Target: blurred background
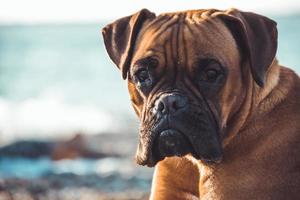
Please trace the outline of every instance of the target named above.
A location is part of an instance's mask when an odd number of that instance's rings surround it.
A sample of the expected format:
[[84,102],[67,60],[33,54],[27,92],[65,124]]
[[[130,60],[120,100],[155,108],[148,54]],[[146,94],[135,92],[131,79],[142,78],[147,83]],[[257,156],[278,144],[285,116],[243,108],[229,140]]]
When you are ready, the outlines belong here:
[[0,0],[0,169],[0,200],[39,200],[37,199],[54,200],[70,199],[74,200],[105,199],[146,199],[150,189],[153,169],[137,166],[134,161],[134,155],[137,142],[138,122],[130,105],[126,84],[118,70],[109,59],[104,48],[101,34],[101,28],[115,19],[132,14],[143,8],[147,8],[157,13],[187,9],[208,8],[225,9],[231,7],[260,13],[277,21],[279,32],[279,44],[277,56],[281,64],[289,67],[300,73],[300,2],[296,0],[250,1],[231,0],[225,1],[212,0],[208,1],[190,0],[181,1],[177,0],[153,1],[139,0],[112,0],[105,2],[94,0],[50,0],[41,1],[35,0]]

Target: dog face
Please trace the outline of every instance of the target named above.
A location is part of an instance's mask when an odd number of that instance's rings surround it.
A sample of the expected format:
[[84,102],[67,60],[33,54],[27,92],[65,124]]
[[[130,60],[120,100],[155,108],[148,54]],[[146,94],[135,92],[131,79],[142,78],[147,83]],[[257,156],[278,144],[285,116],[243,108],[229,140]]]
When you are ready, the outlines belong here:
[[[121,19],[109,25],[103,29],[104,40],[108,53],[117,66],[122,70],[123,78],[128,78],[128,86],[133,106],[140,119],[140,138],[136,158],[137,162],[142,165],[154,166],[158,161],[170,156],[183,156],[190,153],[194,158],[207,162],[213,162],[220,161],[222,157],[222,140],[227,123],[242,105],[242,100],[246,93],[247,85],[254,79],[258,85],[263,86],[264,75],[275,56],[276,48],[276,30],[274,22],[264,17],[251,13],[242,13],[236,10],[221,11],[215,10],[202,10],[163,14],[157,17],[147,10],[143,10],[133,15]],[[264,46],[258,43],[264,41]],[[257,30],[252,29],[255,24]],[[256,41],[259,35],[260,40]]]

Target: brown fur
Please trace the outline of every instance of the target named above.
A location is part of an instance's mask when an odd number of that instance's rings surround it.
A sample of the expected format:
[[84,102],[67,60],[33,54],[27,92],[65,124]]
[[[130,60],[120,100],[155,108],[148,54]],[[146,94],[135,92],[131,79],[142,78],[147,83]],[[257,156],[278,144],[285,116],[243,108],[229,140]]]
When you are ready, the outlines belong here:
[[[300,84],[299,77],[292,71],[286,68],[278,66],[276,62],[268,74],[269,79],[279,79],[278,82],[269,85],[262,90],[258,88],[254,89],[256,94],[248,98],[250,102],[255,102],[252,108],[243,114],[248,118],[244,124],[240,125],[240,121],[235,121],[236,126],[242,127],[232,136],[228,136],[226,142],[224,150],[224,159],[221,163],[213,165],[206,165],[201,162],[189,157],[191,161],[197,166],[198,171],[192,166],[187,165],[191,169],[183,168],[169,167],[170,165],[177,166],[183,161],[179,158],[174,158],[166,159],[158,164],[153,183],[152,199],[169,199],[168,196],[178,196],[171,199],[192,199],[192,193],[195,197],[199,195],[200,199],[262,199],[266,200],[283,199],[299,199],[300,177],[300,130],[300,117],[299,112],[300,106],[299,102],[300,94],[296,91],[300,91]],[[189,187],[190,195],[187,196],[185,187]],[[269,90],[262,100],[260,95]],[[193,190],[189,185],[194,185]],[[250,111],[255,109],[255,113]],[[194,179],[199,176],[199,180]]]
[[[279,65],[276,59],[272,56],[276,50],[275,38],[276,30],[260,34],[269,34],[263,52],[257,47],[249,47],[252,52],[243,51],[246,47],[240,44],[233,34],[229,24],[224,22],[224,16],[231,19],[237,11],[231,9],[226,11],[206,10],[199,10],[164,14],[159,16],[161,20],[151,25],[152,15],[147,13],[148,17],[139,28],[139,33],[136,37],[135,45],[130,47],[130,51],[126,48],[123,58],[133,63],[142,58],[154,55],[160,62],[155,71],[160,81],[157,85],[157,89],[163,84],[165,80],[173,76],[175,69],[177,74],[174,84],[180,88],[180,81],[193,75],[193,61],[200,56],[212,56],[218,59],[228,70],[228,77],[217,98],[220,103],[220,126],[222,130],[222,141],[224,157],[221,163],[207,164],[195,159],[190,154],[183,158],[174,157],[165,159],[157,164],[152,185],[151,199],[157,200],[168,199],[204,199],[208,200],[261,199],[299,199],[300,179],[300,79],[292,70]],[[146,97],[138,91],[130,77],[134,69],[125,65],[110,55],[116,64],[122,69],[124,78],[124,69],[128,68],[128,86],[133,106],[142,121],[147,115],[147,110],[155,98],[155,92]],[[109,27],[103,30],[107,48],[111,48],[107,38]],[[250,40],[255,37],[250,33],[240,40]],[[237,19],[245,20],[249,14],[242,14]],[[191,85],[190,89],[197,93],[197,89]],[[171,64],[175,59],[177,63],[176,68]],[[272,65],[262,66],[273,60]],[[248,26],[244,24],[246,31],[250,31]],[[274,26],[270,23],[262,26]],[[252,45],[252,40],[247,44]],[[246,55],[247,59],[243,59]]]

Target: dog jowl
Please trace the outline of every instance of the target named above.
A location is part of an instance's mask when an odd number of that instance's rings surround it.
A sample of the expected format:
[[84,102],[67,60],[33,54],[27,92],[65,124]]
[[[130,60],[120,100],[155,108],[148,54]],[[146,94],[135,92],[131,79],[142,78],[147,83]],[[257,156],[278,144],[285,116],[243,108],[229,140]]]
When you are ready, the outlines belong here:
[[[144,9],[133,15],[122,18],[106,26],[103,30],[103,35],[106,48],[111,59],[121,70],[123,78],[127,79],[133,107],[140,119],[139,143],[136,158],[138,164],[152,166],[166,157],[191,155],[195,158],[208,163],[222,161],[222,140],[227,122],[242,105],[242,101],[246,94],[243,88],[244,81],[254,80],[258,86],[263,86],[265,72],[275,56],[276,48],[276,34],[275,23],[268,19],[233,10],[228,13],[216,10],[202,10],[162,14],[157,16],[148,10]],[[257,33],[267,41],[263,48],[257,49],[257,42],[253,41]],[[247,69],[239,67],[246,59],[250,63]],[[252,30],[252,24],[263,27],[262,29]],[[265,52],[263,58],[259,58],[261,51]],[[251,78],[246,76],[250,70]],[[244,48],[243,54],[238,53]],[[255,49],[256,54],[252,54]]]

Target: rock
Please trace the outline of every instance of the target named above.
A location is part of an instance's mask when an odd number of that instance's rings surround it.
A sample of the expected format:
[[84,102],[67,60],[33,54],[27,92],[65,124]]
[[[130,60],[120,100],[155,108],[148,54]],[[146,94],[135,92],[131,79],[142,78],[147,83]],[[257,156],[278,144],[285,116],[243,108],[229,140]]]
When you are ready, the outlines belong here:
[[33,141],[32,141],[19,141],[0,148],[0,157],[23,157],[34,158],[46,156],[50,156],[52,152],[54,144],[54,142]]
[[21,198],[23,195],[27,199],[38,199],[51,200],[55,199],[59,200],[76,199],[80,200],[99,199],[106,199],[104,200],[113,199],[134,200],[149,199],[149,194],[151,181],[151,177],[146,178],[132,177],[128,179],[118,174],[114,174],[106,177],[102,177],[96,174],[86,175],[85,176],[72,174],[49,174],[49,175],[36,179],[25,180],[12,178],[12,179],[0,180],[0,200],[2,196],[6,200],[11,200],[10,197],[15,200],[24,200],[25,198]]
[[90,158],[101,158],[105,157],[105,154],[98,152],[90,150],[87,143],[85,142],[85,138],[82,134],[77,134],[75,137],[70,140],[64,142],[60,142],[55,145],[51,155],[52,160],[70,159],[74,159],[79,157]]
[[86,135],[85,140],[91,150],[102,152],[106,154],[117,154],[122,156],[123,157],[128,157],[132,158],[135,154],[138,142],[138,133],[130,132],[126,133],[122,133],[118,134],[114,133],[105,133],[94,135],[87,136]]
[[[105,143],[109,143],[108,138],[101,137],[102,135],[98,137],[96,137],[80,134],[76,134],[73,138],[69,140],[64,142],[60,142],[55,145],[52,152],[51,157],[53,160],[70,159],[74,159],[80,157],[96,159],[107,157],[121,157],[123,154],[122,150],[116,151],[111,151],[110,146],[105,145]],[[98,144],[95,146],[105,146],[102,148],[94,148],[96,147],[92,145],[94,144]],[[112,146],[116,148],[115,144]]]
[[69,159],[73,159],[81,157],[95,159],[107,157],[133,157],[135,153],[138,140],[137,134],[131,133],[123,133],[119,134],[113,133],[105,133],[94,135],[87,135],[79,133],[72,138],[68,140],[64,141],[54,141],[50,142],[44,141],[19,141],[6,146],[0,148],[0,157],[20,157],[31,158],[46,157],[50,157],[54,160]]

